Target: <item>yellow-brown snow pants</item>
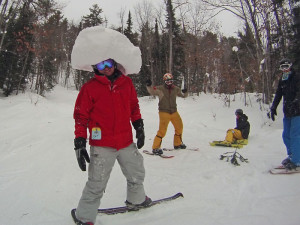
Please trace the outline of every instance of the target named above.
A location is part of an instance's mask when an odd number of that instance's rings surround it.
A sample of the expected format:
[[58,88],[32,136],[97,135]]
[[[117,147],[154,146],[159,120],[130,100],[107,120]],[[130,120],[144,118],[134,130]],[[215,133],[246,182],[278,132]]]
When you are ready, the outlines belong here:
[[157,132],[157,134],[154,139],[152,149],[155,149],[160,148],[162,140],[162,139],[166,134],[169,122],[170,122],[173,124],[175,131],[173,144],[175,145],[173,146],[178,146],[182,144],[182,139],[183,125],[182,120],[178,112],[172,113],[172,114],[164,112],[159,112],[159,129]]
[[227,133],[225,139],[225,140],[232,143],[235,140],[240,140],[245,139],[242,136],[242,134],[240,130],[236,129],[229,129],[228,131],[227,129]]

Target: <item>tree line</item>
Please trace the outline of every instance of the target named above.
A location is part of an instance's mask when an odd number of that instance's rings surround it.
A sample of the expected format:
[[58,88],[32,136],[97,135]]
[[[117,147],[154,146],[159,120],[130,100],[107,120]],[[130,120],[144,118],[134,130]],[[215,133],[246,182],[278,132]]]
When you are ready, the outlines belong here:
[[[255,92],[263,94],[262,100],[265,104],[270,102],[278,76],[278,63],[281,58],[288,57],[294,61],[294,66],[299,72],[299,29],[300,25],[299,12],[299,0],[163,0],[158,8],[153,5],[150,0],[145,0],[135,5],[133,12],[120,9],[119,16],[121,25],[108,27],[125,34],[135,46],[139,46],[142,54],[142,66],[139,74],[129,74],[135,84],[139,96],[148,95],[145,86],[145,81],[150,78],[154,84],[160,84],[164,73],[169,72],[173,74],[177,85],[186,87],[189,92],[198,94],[202,92],[231,94],[239,92]],[[29,89],[41,95],[52,89],[59,81],[66,85],[74,84],[78,90],[94,74],[83,71],[73,70],[70,63],[70,57],[75,40],[79,32],[85,28],[98,25],[107,27],[108,22],[100,5],[96,4],[92,5],[87,15],[83,15],[79,24],[75,24],[65,19],[60,6],[55,0],[0,0],[0,88],[5,96],[25,91]],[[240,18],[244,25],[236,37],[226,37],[219,32],[217,25],[213,19],[216,15],[225,10]]]

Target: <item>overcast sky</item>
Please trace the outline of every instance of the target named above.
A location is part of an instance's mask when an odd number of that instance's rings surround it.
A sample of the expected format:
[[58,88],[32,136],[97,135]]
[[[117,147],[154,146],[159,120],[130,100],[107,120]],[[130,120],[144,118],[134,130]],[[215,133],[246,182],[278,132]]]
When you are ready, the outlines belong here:
[[[55,1],[63,3],[67,6],[63,10],[65,17],[69,19],[69,20],[73,18],[74,22],[79,22],[82,16],[86,15],[90,13],[89,8],[91,8],[93,4],[98,4],[101,9],[103,10],[103,14],[102,15],[106,17],[109,23],[115,25],[119,25],[120,21],[118,14],[119,12],[120,14],[121,9],[125,9],[126,14],[125,15],[125,22],[127,19],[129,9],[133,14],[134,10],[134,6],[139,2],[141,2],[144,0],[57,0]],[[163,2],[163,0],[151,0],[152,3],[156,5],[157,4],[161,2]]]
[[[98,4],[103,11],[103,15],[107,18],[109,25],[113,25],[117,26],[120,25],[120,19],[117,13],[120,13],[121,9],[125,9],[125,22],[127,21],[129,9],[134,14],[134,6],[139,2],[145,1],[143,0],[56,0],[57,2],[62,3],[67,6],[63,10],[64,15],[69,21],[72,20],[76,23],[80,22],[81,17],[90,13],[89,8],[91,8],[93,4]],[[221,19],[222,25],[221,32],[227,35],[231,35],[236,36],[237,28],[239,24],[238,20],[228,13],[224,14],[224,18]],[[159,6],[164,0],[150,0],[155,6]]]

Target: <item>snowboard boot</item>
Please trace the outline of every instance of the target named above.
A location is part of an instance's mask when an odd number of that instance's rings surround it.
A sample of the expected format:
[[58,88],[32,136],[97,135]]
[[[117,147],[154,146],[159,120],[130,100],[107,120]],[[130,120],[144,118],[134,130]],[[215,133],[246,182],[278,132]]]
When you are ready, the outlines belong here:
[[94,223],[92,222],[83,222],[79,220],[76,216],[76,214],[74,215],[72,215],[74,220],[77,225],[94,225]]
[[186,149],[186,145],[182,143],[181,145],[175,146],[174,145],[174,149],[178,149],[176,150],[181,149]]
[[153,149],[152,152],[153,154],[158,155],[162,155],[163,154],[163,150],[159,148],[157,149]]
[[284,165],[284,166],[286,170],[296,170],[297,166],[291,161],[287,163]]
[[147,195],[145,198],[145,201],[140,204],[133,204],[126,200],[125,203],[127,207],[129,210],[130,211],[137,211],[142,208],[147,208],[147,207],[151,206],[152,202],[151,197],[150,199]]
[[281,164],[284,166],[291,162],[290,158],[288,157],[282,161]]

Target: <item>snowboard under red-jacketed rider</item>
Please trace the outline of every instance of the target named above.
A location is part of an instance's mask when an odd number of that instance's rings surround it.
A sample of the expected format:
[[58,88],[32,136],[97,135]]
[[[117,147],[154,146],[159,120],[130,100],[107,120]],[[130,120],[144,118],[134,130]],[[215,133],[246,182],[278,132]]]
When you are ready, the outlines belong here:
[[[117,160],[127,181],[127,195],[126,204],[131,207],[136,206],[148,206],[152,202],[150,198],[146,196],[143,185],[145,174],[143,159],[137,148],[141,148],[144,144],[144,128],[136,92],[132,82],[130,78],[122,74],[116,67],[116,62],[112,59],[107,59],[93,66],[95,73],[95,77],[82,86],[77,98],[74,111],[75,127],[75,150],[79,165],[82,170],[86,170],[86,165],[85,161],[90,162],[88,172],[88,180],[84,189],[76,211],[76,218],[84,224],[87,223],[93,224],[95,222],[99,205],[115,162]],[[87,129],[89,129],[90,161],[86,148]],[[136,131],[137,145],[133,142],[133,135],[130,120]]]

